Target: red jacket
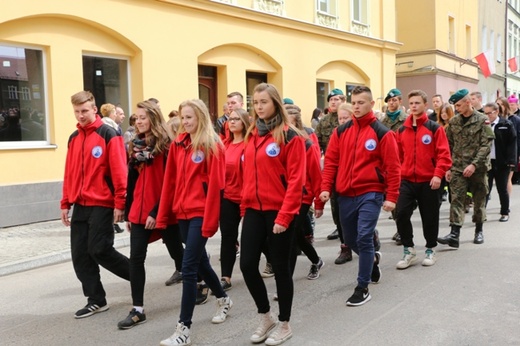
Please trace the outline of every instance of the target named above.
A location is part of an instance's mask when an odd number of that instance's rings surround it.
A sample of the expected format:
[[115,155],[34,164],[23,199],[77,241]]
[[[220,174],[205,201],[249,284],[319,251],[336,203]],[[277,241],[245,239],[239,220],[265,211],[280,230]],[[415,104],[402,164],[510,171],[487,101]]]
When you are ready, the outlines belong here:
[[425,113],[421,117],[416,120],[416,131],[413,127],[413,116],[409,116],[405,121],[403,125],[397,132],[397,140],[401,165],[401,179],[407,180],[415,183],[428,182],[435,176],[442,179],[452,163],[449,145],[444,128],[436,123],[431,121]]
[[[305,181],[305,146],[303,137],[295,136],[280,145],[276,143],[270,132],[264,136],[259,136],[257,129],[255,129],[245,145],[244,154],[244,178],[242,195],[241,210],[248,208],[263,211],[278,211],[275,223],[287,227],[298,213],[302,202],[302,192]],[[286,134],[293,132],[286,127]]]
[[244,142],[233,144],[231,140],[225,144],[226,149],[225,154],[225,181],[224,198],[238,204],[241,202],[241,197],[243,181],[243,175],[242,173],[243,167],[242,163],[244,150]]
[[212,237],[218,229],[221,197],[224,187],[225,166],[224,147],[220,144],[216,155],[211,153],[206,157],[201,150],[193,151],[191,147],[191,138],[189,133],[183,133],[171,144],[167,163],[156,226],[159,230],[166,228],[171,213],[173,212],[178,220],[187,220],[197,217],[203,217],[202,232],[203,237]]
[[400,182],[400,166],[397,145],[394,132],[389,130],[377,120],[375,115],[371,112],[360,118],[353,117],[351,121],[336,128],[331,136],[325,157],[325,164],[322,176],[322,191],[332,192],[334,185],[338,195],[354,197],[370,192],[386,193],[386,200],[396,203],[398,197]]
[[314,202],[316,210],[324,210],[324,203],[320,200],[319,196],[321,192],[321,184],[322,180],[321,171],[321,155],[318,143],[317,142],[313,143],[311,139],[307,139],[305,145],[306,143],[306,179],[303,194],[303,198],[302,203],[310,205]]
[[127,181],[127,171],[124,151],[123,138],[117,134],[115,130],[102,122],[100,117],[96,115],[96,121],[84,127],[77,124],[77,130],[69,137],[63,186],[63,195],[60,204],[62,209],[70,209],[73,204],[78,204],[84,206],[99,206],[124,210]]

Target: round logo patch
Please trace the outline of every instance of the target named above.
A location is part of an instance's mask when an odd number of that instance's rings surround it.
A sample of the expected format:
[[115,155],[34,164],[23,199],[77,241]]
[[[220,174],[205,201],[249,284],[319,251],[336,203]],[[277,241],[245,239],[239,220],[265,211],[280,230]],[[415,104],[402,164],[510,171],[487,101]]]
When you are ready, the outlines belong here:
[[430,135],[426,134],[424,135],[423,135],[421,139],[423,144],[427,145],[431,144],[432,140],[432,137]]
[[373,139],[370,139],[365,142],[365,148],[370,151],[371,151],[375,150],[377,146],[377,142]]
[[279,155],[280,153],[280,148],[277,143],[270,143],[266,148],[266,154],[270,157],[275,157]]
[[103,148],[102,150],[101,146],[95,146],[92,150],[91,152],[93,157],[95,158],[99,158],[101,157],[103,153]]
[[205,157],[204,152],[200,151],[202,150],[197,150],[197,151],[193,153],[191,158],[194,163],[201,163],[203,161]]

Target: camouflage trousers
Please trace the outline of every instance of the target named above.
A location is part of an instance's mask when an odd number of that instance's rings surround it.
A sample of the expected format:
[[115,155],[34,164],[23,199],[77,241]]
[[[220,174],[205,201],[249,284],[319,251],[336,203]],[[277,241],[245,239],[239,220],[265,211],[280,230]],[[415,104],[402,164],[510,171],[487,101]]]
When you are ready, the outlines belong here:
[[467,192],[471,191],[473,195],[473,204],[474,202],[472,222],[477,223],[483,223],[486,219],[486,211],[485,207],[486,197],[488,193],[488,188],[487,175],[485,172],[481,173],[474,173],[471,177],[467,178],[463,176],[462,172],[456,172],[452,171],[452,176],[449,185],[451,197],[450,214],[450,225],[463,226],[465,215],[465,204]]

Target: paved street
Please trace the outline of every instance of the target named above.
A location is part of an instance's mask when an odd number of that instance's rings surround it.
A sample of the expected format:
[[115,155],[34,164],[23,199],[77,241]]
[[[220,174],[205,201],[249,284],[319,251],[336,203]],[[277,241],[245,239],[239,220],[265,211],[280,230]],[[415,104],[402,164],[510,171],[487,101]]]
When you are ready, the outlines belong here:
[[[437,248],[438,262],[434,267],[421,267],[424,247],[418,216],[414,214],[418,259],[417,264],[403,271],[396,270],[395,266],[403,250],[390,240],[396,228],[386,213],[382,212],[378,226],[382,243],[382,278],[380,284],[370,286],[372,300],[362,307],[345,307],[345,301],[356,287],[357,258],[341,267],[333,264],[340,242],[325,240],[333,227],[329,211],[317,223],[315,247],[326,263],[318,280],[310,281],[305,278],[310,264],[305,257],[299,257],[295,275],[295,294],[291,324],[294,336],[286,345],[520,345],[520,305],[519,301],[520,273],[518,269],[520,236],[520,186],[515,186],[511,206],[512,214],[509,223],[498,223],[498,197],[494,191],[488,210],[488,222],[484,225],[485,243],[477,246],[472,243],[473,228],[468,217],[462,231],[460,248],[456,251],[442,245]],[[129,284],[102,269],[102,278],[111,310],[80,320],[75,320],[72,314],[86,303],[70,262],[64,257],[65,262],[1,276],[0,345],[155,345],[173,333],[180,309],[181,285],[166,287],[163,283],[173,272],[173,263],[163,245],[157,242],[149,246],[145,303],[148,322],[129,330],[117,330],[117,322],[126,316],[131,307]],[[236,264],[233,280],[233,289],[228,292],[234,303],[227,322],[214,326],[210,321],[215,309],[214,296],[204,305],[196,307],[191,341],[197,345],[250,345],[249,338],[257,324],[255,307]],[[0,229],[1,269],[23,261],[26,267],[45,262],[45,258],[56,256],[53,260],[60,260],[59,255],[67,251],[68,235],[57,223],[38,233],[31,226],[25,226],[26,237],[16,236],[15,229]],[[213,266],[220,273],[218,253],[220,239],[218,235],[207,243]],[[448,232],[448,204],[443,204],[441,216],[441,236]],[[63,244],[42,254],[32,248],[45,247],[52,242]],[[273,278],[265,280],[271,296],[275,291]],[[124,245],[128,235],[115,235],[119,244]],[[121,251],[127,255],[130,248],[122,246]],[[277,303],[273,301],[272,310],[277,311]]]

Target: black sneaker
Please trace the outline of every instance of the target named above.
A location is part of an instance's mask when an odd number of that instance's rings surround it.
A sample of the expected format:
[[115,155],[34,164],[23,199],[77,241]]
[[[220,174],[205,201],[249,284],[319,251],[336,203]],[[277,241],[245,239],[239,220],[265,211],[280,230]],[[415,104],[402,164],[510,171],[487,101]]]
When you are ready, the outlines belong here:
[[138,324],[145,323],[146,321],[146,316],[143,311],[143,313],[138,312],[135,308],[130,311],[130,312],[128,316],[123,320],[118,323],[118,328],[121,329],[129,329]]
[[319,274],[321,268],[323,267],[324,263],[322,259],[320,258],[318,263],[316,264],[311,264],[310,270],[307,276],[308,281],[309,280],[313,280],[318,279],[320,275]]
[[373,264],[373,268],[371,276],[371,279],[372,283],[377,283],[379,282],[382,275],[381,272],[379,265],[381,257],[381,253],[378,251],[376,252],[375,253],[375,259]]
[[168,286],[176,284],[182,282],[182,273],[177,270],[175,270],[171,277],[165,282],[165,285]]
[[121,227],[117,224],[113,224],[114,232],[117,233],[121,233],[123,232],[123,228],[122,230]]
[[232,287],[231,281],[229,281],[229,282],[222,278],[221,281],[221,285],[223,290],[226,291],[230,290]]
[[197,286],[196,305],[201,305],[206,303],[208,299],[209,293],[209,288],[205,283],[203,284],[198,284]]
[[338,229],[335,229],[332,233],[327,236],[327,240],[334,240],[339,238],[339,236]]
[[371,296],[369,292],[368,288],[364,288],[357,286],[355,289],[354,294],[346,301],[346,305],[349,306],[358,306],[362,305],[371,300]]
[[96,313],[107,311],[109,308],[108,304],[105,303],[103,306],[101,306],[97,304],[88,304],[83,308],[79,310],[76,312],[74,317],[77,319],[83,318],[91,316]]

